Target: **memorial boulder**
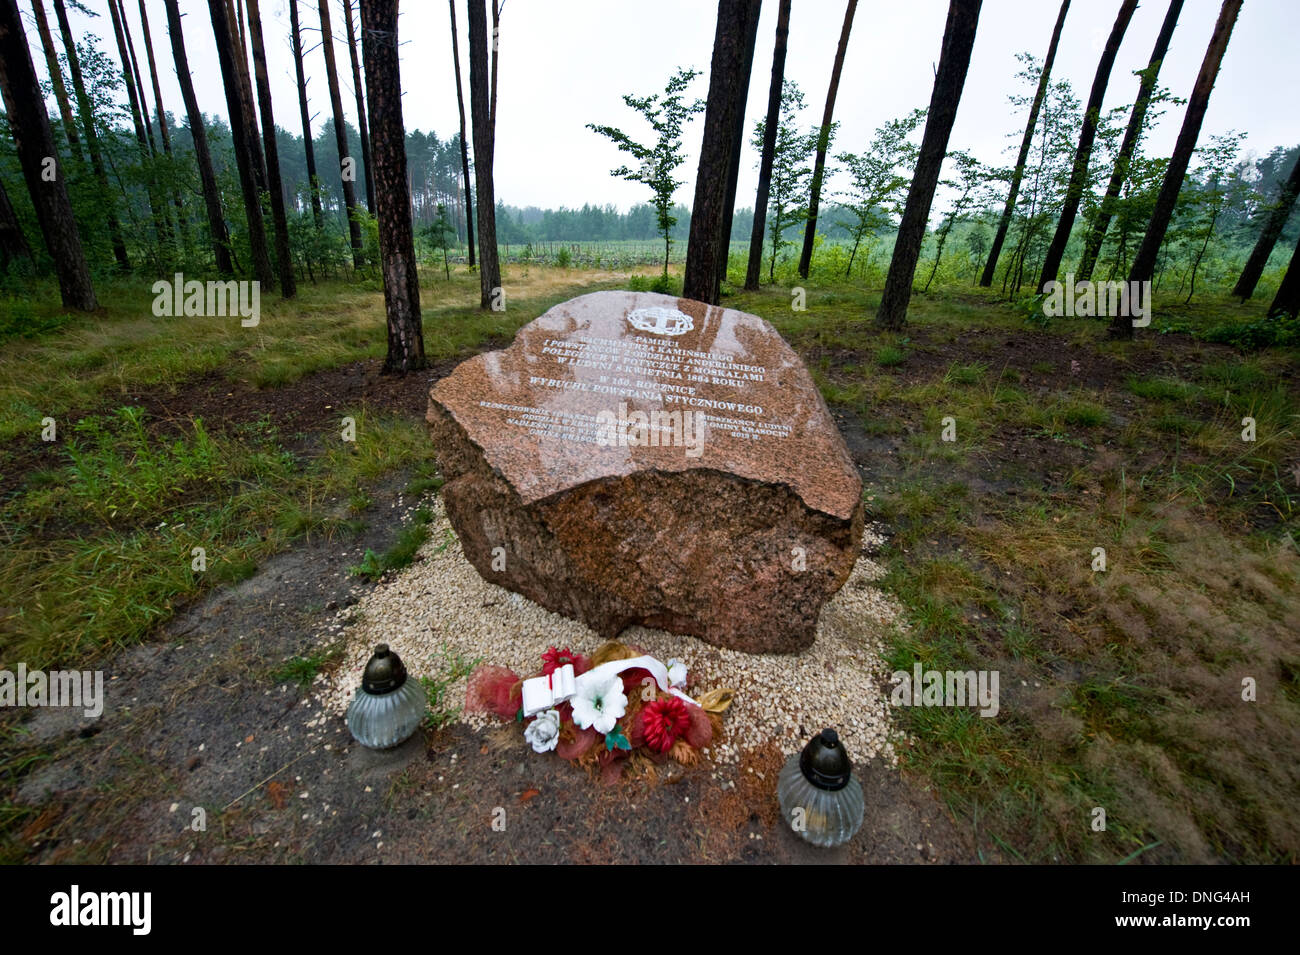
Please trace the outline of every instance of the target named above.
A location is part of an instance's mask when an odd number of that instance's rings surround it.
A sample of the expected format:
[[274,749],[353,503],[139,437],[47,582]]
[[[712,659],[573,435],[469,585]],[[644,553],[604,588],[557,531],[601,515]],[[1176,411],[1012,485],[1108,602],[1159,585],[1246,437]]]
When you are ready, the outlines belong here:
[[587,625],[609,639],[634,622],[692,635],[717,645],[749,652],[796,652],[811,645],[821,605],[847,580],[858,554],[863,520],[861,481],[820,394],[802,362],[771,325],[757,316],[666,295],[600,291],[563,302],[522,328],[508,349],[478,355],[462,363],[432,389],[427,419],[443,476],[446,510],[467,558],[483,577]]

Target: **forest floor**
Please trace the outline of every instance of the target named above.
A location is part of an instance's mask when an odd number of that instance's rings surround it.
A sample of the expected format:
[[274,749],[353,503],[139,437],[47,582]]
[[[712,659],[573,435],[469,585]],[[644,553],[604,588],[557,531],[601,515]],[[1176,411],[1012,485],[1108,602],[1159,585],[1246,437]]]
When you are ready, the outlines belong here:
[[[914,738],[897,769],[865,764],[868,815],[862,833],[839,854],[813,853],[778,824],[773,793],[779,753],[755,753],[735,789],[719,791],[700,770],[663,784],[602,789],[558,760],[538,760],[452,721],[385,755],[340,745],[307,747],[299,728],[313,678],[337,661],[337,646],[314,636],[372,584],[349,573],[369,548],[396,567],[413,554],[409,508],[439,484],[423,422],[429,383],[474,351],[499,346],[546,307],[587,290],[627,286],[627,275],[511,266],[506,313],[478,313],[476,277],[426,278],[422,288],[431,371],[399,380],[377,374],[384,344],[382,293],[371,287],[316,285],[292,303],[266,302],[257,329],[221,318],[155,319],[140,288],[108,289],[102,315],[65,319],[49,290],[21,316],[39,332],[7,342],[0,360],[0,666],[104,668],[115,698],[132,701],[92,722],[67,709],[0,713],[0,861],[987,861],[1294,862],[1300,855],[1300,527],[1300,373],[1294,352],[1275,349],[1248,355],[1177,332],[1110,344],[1096,321],[1026,322],[1025,313],[975,289],[917,295],[904,333],[874,329],[874,292],[810,284],[806,311],[792,311],[789,289],[729,294],[723,303],[769,318],[808,362],[863,474],[869,510],[888,530],[882,586],[903,602],[909,625],[890,636],[891,668],[999,670],[1002,711],[992,720],[958,708],[896,708],[898,724]],[[1217,302],[1174,310],[1179,326],[1250,316],[1250,308]],[[508,841],[486,825],[492,806],[513,807]],[[338,441],[346,415],[372,440]],[[57,440],[39,440],[42,418],[56,420]],[[205,547],[208,570],[192,570],[193,547]],[[194,808],[205,810],[207,832],[189,829]],[[1241,440],[1244,416],[1255,419],[1255,441]]]

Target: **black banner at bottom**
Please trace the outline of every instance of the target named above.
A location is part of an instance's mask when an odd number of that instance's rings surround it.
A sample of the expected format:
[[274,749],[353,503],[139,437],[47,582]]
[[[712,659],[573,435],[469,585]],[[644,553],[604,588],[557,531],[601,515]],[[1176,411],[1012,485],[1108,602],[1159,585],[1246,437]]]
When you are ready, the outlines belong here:
[[20,937],[49,936],[89,941],[192,943],[368,940],[384,945],[434,928],[436,938],[449,920],[467,926],[516,922],[558,926],[580,911],[609,914],[609,926],[658,935],[646,920],[661,914],[680,941],[699,919],[702,927],[734,932],[737,921],[766,934],[784,917],[806,925],[810,906],[846,927],[862,924],[877,945],[882,938],[916,941],[969,928],[968,940],[1050,928],[1057,938],[1185,942],[1195,936],[1230,946],[1255,930],[1284,928],[1283,906],[1297,895],[1295,867],[840,867],[759,879],[734,870],[665,874],[627,865],[625,873],[601,875],[575,868],[558,871],[490,871],[484,868],[388,867],[231,867],[149,868],[33,867],[0,869],[0,891]]

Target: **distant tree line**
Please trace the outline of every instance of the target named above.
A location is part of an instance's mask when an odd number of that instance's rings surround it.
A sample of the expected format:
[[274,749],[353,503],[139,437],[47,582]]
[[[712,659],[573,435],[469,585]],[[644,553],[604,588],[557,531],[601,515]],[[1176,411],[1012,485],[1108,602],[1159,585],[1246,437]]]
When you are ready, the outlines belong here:
[[[452,238],[478,273],[482,308],[497,308],[502,290],[498,246],[512,242],[662,240],[665,281],[672,242],[686,242],[683,295],[716,304],[729,270],[731,242],[749,240],[745,286],[775,279],[788,247],[800,281],[817,268],[852,276],[885,242],[890,246],[877,322],[900,328],[916,282],[944,281],[951,268],[1010,297],[1041,292],[1063,273],[1152,284],[1190,299],[1208,284],[1250,299],[1274,256],[1285,256],[1297,233],[1300,148],[1279,148],[1262,157],[1241,156],[1242,132],[1201,137],[1201,127],[1243,0],[1223,0],[1192,89],[1180,100],[1158,81],[1184,2],[1171,0],[1131,104],[1105,111],[1102,104],[1137,1],[1121,0],[1085,101],[1051,72],[1071,4],[1062,0],[1044,59],[1025,53],[1011,105],[1027,113],[1013,165],[985,164],[949,142],[978,26],[982,0],[950,0],[930,100],[878,128],[866,144],[837,144],[836,98],[858,3],[847,0],[819,123],[803,125],[803,93],[783,76],[792,3],[780,0],[766,115],[747,130],[744,107],[751,79],[761,0],[719,0],[706,98],[689,97],[694,70],[677,68],[662,92],[623,98],[655,134],[643,140],[614,126],[591,124],[626,157],[611,174],[648,187],[647,201],[624,212],[609,206],[516,209],[497,197],[493,175],[502,7],[500,0],[466,0],[468,83],[463,85],[455,0],[449,6],[459,129],[448,138],[403,129],[395,1],[352,0],[288,0],[298,103],[272,103],[259,0],[207,0],[209,18],[181,19],[177,0],[163,0],[168,44],[157,43],[146,2],[123,0],[25,0],[0,0],[0,272],[55,273],[66,306],[94,310],[97,275],[168,275],[175,270],[249,276],[291,298],[299,281],[341,274],[383,275],[390,328],[388,370],[405,371],[422,363],[415,242],[449,273]],[[224,121],[198,112],[184,34],[211,28],[228,108]],[[677,201],[684,129],[698,115],[704,127],[689,209]],[[1295,316],[1300,309],[1300,249],[1298,243],[1266,314]],[[328,108],[314,131],[303,64],[311,56],[325,62]],[[759,180],[752,211],[736,208],[736,186],[746,141],[756,150]],[[1170,156],[1151,155],[1147,133],[1171,107],[1181,110],[1181,126]],[[158,76],[171,66],[181,86],[183,115],[162,101]],[[71,32],[67,10],[102,18],[107,38]],[[345,116],[339,67],[351,70],[355,124]],[[1116,316],[1111,333],[1131,338],[1131,324]],[[33,27],[40,57],[27,43]]]

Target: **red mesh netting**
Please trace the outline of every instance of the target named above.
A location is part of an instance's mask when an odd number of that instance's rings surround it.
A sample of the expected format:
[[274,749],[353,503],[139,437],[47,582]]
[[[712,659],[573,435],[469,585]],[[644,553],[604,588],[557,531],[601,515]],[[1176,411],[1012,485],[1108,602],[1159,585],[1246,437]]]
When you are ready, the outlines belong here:
[[521,706],[522,693],[520,677],[507,667],[484,665],[477,668],[469,678],[466,695],[466,712],[490,712],[505,720],[514,719]]

